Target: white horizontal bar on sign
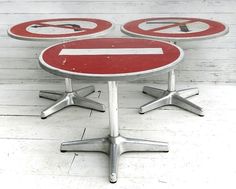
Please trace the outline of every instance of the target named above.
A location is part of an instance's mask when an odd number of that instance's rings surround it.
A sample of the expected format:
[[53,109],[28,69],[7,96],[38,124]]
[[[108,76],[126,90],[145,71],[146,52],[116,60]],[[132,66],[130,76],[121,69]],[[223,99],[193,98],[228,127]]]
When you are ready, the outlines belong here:
[[137,54],[141,55],[150,54],[163,54],[163,52],[162,48],[101,48],[97,49],[62,49],[59,55],[127,55],[131,54],[133,55]]

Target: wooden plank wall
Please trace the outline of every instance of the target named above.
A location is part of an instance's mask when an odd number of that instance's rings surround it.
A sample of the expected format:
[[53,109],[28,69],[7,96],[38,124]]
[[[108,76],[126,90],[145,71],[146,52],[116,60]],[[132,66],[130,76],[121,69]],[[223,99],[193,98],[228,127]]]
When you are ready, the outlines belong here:
[[[236,14],[235,10],[236,4],[236,0],[140,0],[123,0],[119,1],[111,0],[51,0],[0,0],[0,83],[34,83],[57,82],[63,82],[61,78],[51,75],[40,69],[37,62],[37,58],[41,50],[53,43],[22,41],[9,38],[6,32],[9,26],[25,21],[37,19],[64,17],[87,17],[107,19],[115,23],[117,28],[108,36],[125,36],[119,31],[120,25],[130,20],[148,17],[180,16],[197,17],[219,20],[229,25],[231,31],[228,35],[215,39],[201,41],[178,43],[185,51],[186,56],[184,62],[177,68],[177,78],[179,82],[207,82],[236,83]],[[167,74],[146,79],[150,82],[155,82],[165,83],[167,78]]]

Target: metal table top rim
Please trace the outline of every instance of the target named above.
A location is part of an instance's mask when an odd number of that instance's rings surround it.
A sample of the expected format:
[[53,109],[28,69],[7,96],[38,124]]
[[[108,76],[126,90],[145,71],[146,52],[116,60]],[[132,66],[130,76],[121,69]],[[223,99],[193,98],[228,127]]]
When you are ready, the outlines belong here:
[[[14,25],[9,27],[7,31],[8,36],[15,39],[29,41],[53,41],[68,40],[85,39],[87,39],[95,37],[102,35],[104,35],[108,33],[113,30],[114,30],[115,26],[115,24],[109,20],[103,20],[111,23],[111,27],[105,30],[91,34],[82,35],[80,36],[62,37],[46,38],[28,37],[18,35],[14,34],[10,31],[12,27],[16,26]],[[88,18],[91,19],[96,19],[94,18]],[[62,19],[61,17],[60,19]],[[71,19],[73,19],[72,17]]]
[[[120,26],[120,30],[124,33],[130,36],[135,37],[141,37],[149,39],[158,40],[166,40],[174,42],[181,41],[190,41],[201,40],[205,40],[222,36],[227,34],[228,32],[229,34],[229,26],[226,24],[222,22],[218,22],[225,26],[225,30],[221,32],[209,35],[194,37],[166,37],[154,36],[150,35],[140,34],[126,30],[124,27],[127,23],[132,22],[130,21],[125,23]],[[159,18],[173,18],[171,17],[156,17]],[[180,18],[186,19],[185,17],[177,17]],[[147,19],[149,18],[145,18],[143,19]],[[211,20],[209,21],[213,21],[215,20]],[[203,18],[198,18],[200,19],[202,19]],[[197,18],[193,18],[196,19],[198,19]],[[175,18],[174,16],[173,19]],[[219,21],[214,21],[217,22]],[[135,21],[134,19],[133,21]]]
[[[52,45],[43,50],[40,54],[39,59],[40,66],[45,70],[48,71],[53,74],[64,77],[74,79],[90,80],[111,81],[115,81],[134,80],[146,77],[153,75],[157,75],[159,73],[167,72],[171,70],[183,59],[184,55],[184,51],[178,46],[172,43],[160,40],[158,40],[158,41],[169,44],[176,47],[179,51],[180,52],[180,56],[173,62],[161,67],[154,69],[147,70],[143,71],[135,72],[120,74],[93,74],[77,73],[75,72],[62,70],[58,68],[53,67],[49,65],[43,60],[42,56],[44,52],[48,50],[48,49],[57,45],[63,44],[62,42]],[[132,39],[143,40],[139,38],[138,37],[134,38],[126,37],[119,37],[114,39]],[[99,37],[95,39],[113,39],[110,37]],[[80,40],[76,40],[76,41],[85,40],[83,39],[78,39]],[[153,41],[150,39],[145,39],[148,40]]]

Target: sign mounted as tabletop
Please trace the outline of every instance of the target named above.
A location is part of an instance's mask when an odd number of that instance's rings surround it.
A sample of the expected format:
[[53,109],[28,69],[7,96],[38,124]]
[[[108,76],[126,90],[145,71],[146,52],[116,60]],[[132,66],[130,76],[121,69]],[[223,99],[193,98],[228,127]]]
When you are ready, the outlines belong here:
[[63,39],[80,37],[84,36],[85,37],[91,37],[95,34],[97,36],[104,33],[112,28],[112,23],[107,21],[98,19],[90,18],[60,18],[56,19],[52,19],[36,20],[22,23],[14,26],[10,28],[8,32],[11,37],[19,39],[30,40],[44,40]]
[[68,73],[71,77],[80,78],[93,79],[95,78],[105,80],[124,80],[128,77],[138,78],[146,74],[150,74],[163,69],[169,67],[179,61],[180,55],[179,48],[169,48],[173,46],[166,42],[154,41],[148,41],[140,39],[117,38],[99,38],[95,39],[91,39],[74,41],[66,43],[55,45],[46,49],[42,54],[40,61],[43,68],[50,69],[50,72],[54,73],[57,75],[61,75],[65,77]]
[[166,42],[143,39],[125,38],[98,38],[94,39],[89,39],[73,41],[52,46],[44,50],[39,57],[41,67],[47,71],[54,74],[70,78],[93,80],[99,81],[99,80],[108,82],[109,108],[109,117],[110,135],[103,138],[99,138],[67,142],[61,143],[61,152],[71,152],[88,151],[103,152],[109,155],[109,178],[110,182],[115,183],[117,180],[118,165],[120,155],[126,152],[141,151],[168,152],[168,144],[164,142],[152,141],[148,140],[128,138],[121,136],[119,132],[118,111],[118,88],[117,81],[123,80],[136,79],[153,74],[158,74],[163,71],[167,71],[171,69],[181,61],[183,57],[183,51],[178,47],[172,44]]
[[[159,39],[167,40],[173,43],[179,41],[207,39],[222,36],[228,32],[228,28],[226,25],[216,21],[204,19],[196,18],[172,17],[163,17],[161,18],[152,18],[140,19],[128,22],[121,27],[121,31],[131,36],[144,38]],[[144,86],[143,91],[145,93],[156,98],[156,100],[146,104],[140,107],[140,113],[144,113],[166,105],[173,105],[178,107],[189,111],[200,116],[204,116],[202,108],[190,102],[186,98],[199,94],[199,90],[196,88],[192,88],[181,90],[176,91],[175,80],[175,72],[173,68],[168,74],[168,90],[164,90],[151,87],[147,86]]]
[[122,31],[130,35],[138,36],[143,37],[147,37],[151,38],[156,37],[160,39],[164,39],[173,41],[182,40],[186,40],[201,39],[215,37],[222,35],[228,32],[227,26],[219,22],[214,21],[205,19],[193,18],[166,17],[164,18],[151,18],[135,20],[127,23],[122,27]]
[[[90,18],[55,18],[53,19],[35,20],[22,23],[12,26],[8,31],[9,36],[18,39],[22,40],[43,41],[53,41],[60,40],[62,41],[74,39],[81,39],[94,37],[108,33],[109,31],[113,29],[113,24],[110,22],[105,20]],[[104,112],[106,107],[102,104],[98,103],[84,97],[96,91],[94,86],[90,86],[77,90],[73,90],[72,86],[72,82],[70,78],[65,78],[65,92],[48,90],[41,90],[38,97],[56,101],[52,105],[41,112],[41,118],[44,119],[56,112],[66,107],[71,106],[77,106],[96,110]]]

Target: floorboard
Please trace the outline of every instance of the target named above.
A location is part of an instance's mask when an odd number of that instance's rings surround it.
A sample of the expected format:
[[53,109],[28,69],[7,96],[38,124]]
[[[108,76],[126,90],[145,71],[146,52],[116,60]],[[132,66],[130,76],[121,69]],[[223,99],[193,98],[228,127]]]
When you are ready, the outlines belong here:
[[[38,98],[38,91],[44,89],[63,90],[63,83],[48,84],[40,83],[36,84],[25,83],[21,84],[4,84],[0,85],[1,92],[0,97],[0,173],[1,185],[5,188],[63,188],[104,188],[123,188],[179,188],[200,187],[219,187],[236,186],[236,168],[234,164],[236,157],[235,149],[236,137],[236,119],[234,119],[236,109],[234,102],[236,91],[236,86],[232,84],[222,84],[180,83],[177,88],[193,87],[198,86],[201,94],[189,99],[205,108],[205,117],[200,117],[175,107],[170,106],[161,108],[142,115],[138,114],[138,107],[154,98],[141,93],[143,85],[165,88],[166,86],[153,83],[119,83],[119,103],[120,109],[119,122],[121,134],[128,137],[148,139],[169,142],[170,153],[128,153],[121,156],[119,170],[119,179],[117,184],[111,185],[108,181],[108,159],[106,155],[101,153],[60,153],[59,148],[62,141],[87,139],[97,137],[103,137],[109,134],[108,112],[102,113],[76,107],[70,107],[44,120],[40,120],[40,112],[52,103],[52,101]],[[96,87],[96,92],[88,97],[107,105],[107,85],[100,83],[93,83]],[[92,83],[74,83],[74,88],[81,88]]]

